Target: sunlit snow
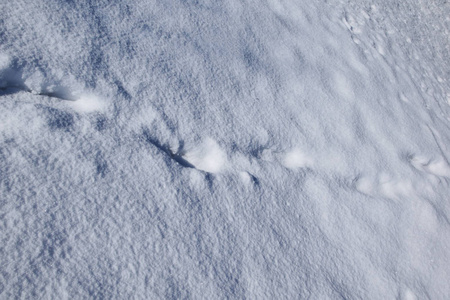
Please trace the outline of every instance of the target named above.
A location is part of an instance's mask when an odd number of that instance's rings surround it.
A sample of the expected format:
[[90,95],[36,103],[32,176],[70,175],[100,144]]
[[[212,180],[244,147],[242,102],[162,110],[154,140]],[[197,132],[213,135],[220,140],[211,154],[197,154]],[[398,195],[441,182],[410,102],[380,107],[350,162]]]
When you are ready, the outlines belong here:
[[301,1],[287,0],[247,1],[118,0],[102,1],[21,0],[0,2],[0,299],[425,299],[450,299],[450,18],[450,3],[442,0]]

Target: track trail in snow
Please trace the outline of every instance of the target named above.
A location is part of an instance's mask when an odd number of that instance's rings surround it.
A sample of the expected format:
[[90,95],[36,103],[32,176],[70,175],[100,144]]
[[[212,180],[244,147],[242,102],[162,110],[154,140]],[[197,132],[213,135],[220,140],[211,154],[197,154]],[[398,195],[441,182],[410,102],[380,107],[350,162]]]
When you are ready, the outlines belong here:
[[449,299],[450,184],[450,115],[449,52],[450,5],[444,1],[339,1],[335,2],[263,1],[87,1],[40,1],[0,4],[0,258],[0,297],[48,298],[243,299],[306,298]]

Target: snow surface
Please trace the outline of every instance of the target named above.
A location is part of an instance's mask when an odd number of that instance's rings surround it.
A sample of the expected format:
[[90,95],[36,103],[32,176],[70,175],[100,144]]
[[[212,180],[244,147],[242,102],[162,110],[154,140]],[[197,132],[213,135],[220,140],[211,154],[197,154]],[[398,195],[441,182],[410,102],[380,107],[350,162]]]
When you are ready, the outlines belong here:
[[286,0],[244,1],[145,0],[121,1],[2,0],[0,10],[0,298],[51,299],[225,299],[450,299],[450,40],[450,4],[443,0],[300,1]]

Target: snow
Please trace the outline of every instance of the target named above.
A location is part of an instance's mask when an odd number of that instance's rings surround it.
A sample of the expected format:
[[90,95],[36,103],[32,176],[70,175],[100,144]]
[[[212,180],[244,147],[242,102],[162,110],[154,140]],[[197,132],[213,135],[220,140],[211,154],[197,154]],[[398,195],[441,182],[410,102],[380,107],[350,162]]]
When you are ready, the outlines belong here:
[[225,167],[226,163],[226,154],[215,141],[210,138],[206,138],[204,142],[201,144],[188,151],[183,157],[186,161],[192,164],[195,168],[211,173],[218,173]]
[[283,165],[288,168],[294,169],[298,168],[307,167],[313,164],[310,158],[306,155],[299,149],[294,149],[285,154],[283,160]]
[[82,95],[77,99],[70,103],[68,103],[73,109],[81,113],[100,112],[104,110],[106,105],[105,100],[101,99],[97,96],[93,94],[90,94],[86,93]]
[[259,1],[100,1],[20,0],[0,4],[0,298],[28,298],[249,299],[446,299],[450,298],[450,216],[450,125],[450,42],[450,4],[445,1],[303,1],[281,0]]

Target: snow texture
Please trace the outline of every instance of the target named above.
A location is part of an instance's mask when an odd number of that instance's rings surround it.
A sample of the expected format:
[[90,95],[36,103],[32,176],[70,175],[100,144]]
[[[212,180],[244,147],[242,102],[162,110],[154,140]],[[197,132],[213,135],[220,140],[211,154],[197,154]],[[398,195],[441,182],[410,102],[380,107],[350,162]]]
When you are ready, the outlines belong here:
[[443,0],[410,0],[312,1],[272,0],[258,1],[128,0],[68,1],[54,0],[0,1],[0,299],[450,299],[450,18],[450,4]]

